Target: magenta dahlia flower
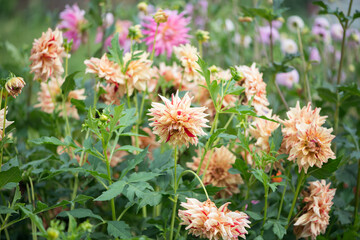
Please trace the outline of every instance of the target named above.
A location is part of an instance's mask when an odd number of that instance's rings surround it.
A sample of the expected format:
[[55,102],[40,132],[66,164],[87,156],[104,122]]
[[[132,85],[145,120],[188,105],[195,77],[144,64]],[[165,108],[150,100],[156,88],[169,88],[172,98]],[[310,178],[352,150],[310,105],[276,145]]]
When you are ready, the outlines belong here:
[[58,26],[59,29],[63,30],[63,36],[69,40],[73,40],[73,45],[72,49],[75,50],[79,47],[82,41],[86,41],[86,38],[84,34],[84,27],[87,23],[87,21],[84,17],[85,13],[85,10],[81,10],[76,3],[72,6],[66,5],[65,10],[60,13],[60,17],[61,21]]
[[[190,18],[184,16],[186,12],[179,13],[176,11],[164,10],[168,17],[167,21],[159,24],[158,31],[156,38],[155,51],[155,55],[157,56],[166,52],[168,58],[170,58],[173,50],[173,46],[178,46],[181,44],[185,44],[189,42],[190,35],[188,33],[190,28],[186,26],[190,23]],[[144,27],[143,33],[146,37],[144,40],[148,47],[148,51],[151,52],[153,47],[153,45],[157,24],[154,19],[150,16],[144,18],[144,20],[142,23],[143,29]]]

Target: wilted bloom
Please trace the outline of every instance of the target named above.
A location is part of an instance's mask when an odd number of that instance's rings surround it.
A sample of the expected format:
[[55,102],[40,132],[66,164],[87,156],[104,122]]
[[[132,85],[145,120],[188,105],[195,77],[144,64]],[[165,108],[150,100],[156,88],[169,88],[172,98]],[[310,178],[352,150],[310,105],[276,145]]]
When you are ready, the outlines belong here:
[[281,73],[277,73],[276,76],[276,82],[280,85],[282,85],[288,87],[290,90],[294,84],[299,82],[299,74],[297,70],[295,69],[292,70],[292,71]]
[[311,47],[310,50],[310,54],[309,58],[310,62],[315,63],[319,63],[321,62],[321,58],[319,50],[315,47]]
[[[3,130],[4,122],[5,120],[5,128],[6,128],[14,122],[12,121],[8,121],[6,120],[4,114],[5,116],[5,110],[4,108],[0,110],[0,141],[2,140],[2,136],[4,129]],[[6,113],[7,115],[7,111],[6,109]]]
[[[64,115],[63,114],[63,108],[61,96],[61,86],[64,82],[64,78],[59,78],[57,79],[53,78],[47,83],[41,82],[41,90],[38,94],[38,101],[40,102],[33,107],[39,108],[43,111],[47,113],[52,113],[55,109],[60,110],[60,116]],[[72,98],[80,100],[83,100],[87,97],[83,94],[85,93],[85,89],[81,89],[77,90],[69,91],[68,97],[65,103],[66,113],[70,116],[76,119],[79,119],[79,116],[76,107],[71,104],[71,100]]]
[[323,29],[328,29],[330,24],[329,23],[329,22],[326,18],[322,17],[317,17],[314,22],[314,27],[325,28]]
[[57,28],[54,32],[49,28],[47,32],[42,34],[42,35],[39,39],[35,39],[33,45],[31,52],[30,61],[32,62],[30,66],[31,70],[31,73],[34,73],[34,80],[40,79],[43,81],[47,81],[51,77],[57,77],[61,75],[64,71],[62,64],[62,58],[66,55],[64,51],[63,44],[63,37],[61,32]]
[[162,96],[160,96],[165,104],[157,103],[152,103],[152,107],[148,115],[153,117],[148,120],[153,122],[149,124],[153,128],[153,132],[160,137],[160,142],[167,142],[174,146],[181,146],[184,144],[188,147],[190,143],[197,146],[198,140],[198,136],[206,135],[202,128],[209,126],[205,123],[209,121],[205,117],[208,115],[203,112],[207,109],[204,107],[197,107],[193,108],[190,106],[192,98],[186,93],[182,100],[179,96],[177,91],[176,96],[172,95],[171,101]]
[[106,52],[101,58],[102,59],[92,57],[88,60],[85,60],[84,63],[87,67],[85,71],[85,73],[90,73],[95,74],[100,78],[105,79],[108,83],[121,84],[126,84],[123,80],[123,75],[122,77],[120,66],[116,63],[108,59]]
[[291,148],[288,159],[290,161],[296,161],[299,168],[299,173],[303,167],[306,174],[309,167],[317,166],[317,167],[321,168],[323,164],[328,162],[328,159],[334,159],[336,158],[334,153],[331,149],[331,142],[335,136],[331,135],[332,129],[328,129],[323,127],[319,127],[316,123],[312,124],[301,123],[296,125],[298,131],[297,136],[297,140]]
[[84,17],[85,13],[85,10],[81,10],[76,3],[72,6],[66,5],[65,10],[60,13],[60,17],[61,21],[58,26],[58,28],[63,30],[64,31],[63,36],[69,40],[73,40],[73,50],[75,50],[80,46],[81,42],[85,42],[87,40],[85,35],[84,34],[85,27],[87,23],[87,21]]
[[251,67],[245,66],[246,65],[236,67],[237,71],[242,74],[243,78],[241,81],[242,82],[241,86],[245,87],[246,103],[249,103],[251,100],[251,105],[254,106],[255,110],[258,112],[262,112],[262,111],[264,107],[266,108],[269,104],[269,103],[266,96],[266,84],[263,80],[262,75],[256,67],[256,63],[253,63]]
[[[181,44],[185,44],[189,42],[190,35],[188,35],[190,28],[186,26],[190,23],[190,18],[184,17],[185,13],[184,12],[179,14],[177,11],[172,11],[166,10],[165,12],[168,16],[167,21],[159,24],[157,33],[156,37],[155,50],[155,55],[157,56],[166,52],[168,58],[170,58],[173,50],[173,47],[178,46]],[[146,35],[145,42],[148,46],[148,51],[151,52],[152,51],[157,25],[156,21],[150,17],[145,17],[142,24],[144,29],[142,34]]]
[[197,64],[199,54],[196,48],[190,45],[191,44],[187,44],[185,45],[181,45],[178,47],[174,47],[174,50],[176,57],[180,60],[181,64],[184,68],[183,79],[187,81],[192,81],[197,82],[203,79],[202,75],[196,70],[200,70],[200,67],[198,63]]
[[205,202],[201,202],[193,198],[187,198],[187,202],[180,203],[185,210],[179,210],[178,214],[181,220],[182,220],[181,225],[186,225],[186,230],[189,230],[189,233],[197,237],[218,240],[218,239],[229,240],[237,239],[240,237],[244,239],[247,232],[246,228],[250,228],[249,224],[250,224],[249,218],[247,214],[239,211],[232,212],[227,207],[230,203],[226,203],[219,208],[209,199]]
[[343,36],[343,26],[342,28],[341,24],[337,23],[335,24],[333,24],[330,29],[331,36],[333,40],[337,41],[341,41]]
[[132,39],[139,42],[140,40],[143,36],[141,30],[141,26],[139,25],[134,25],[136,26],[131,26],[128,31],[129,31],[128,37],[131,39]]
[[13,77],[7,81],[5,85],[5,88],[10,95],[15,98],[19,95],[26,84],[22,77]]
[[264,44],[270,44],[270,36],[271,34],[272,41],[273,43],[280,38],[280,36],[278,30],[274,27],[270,28],[270,26],[261,26],[263,27],[259,27],[259,35],[257,39],[260,42]]
[[294,225],[294,231],[297,238],[306,238],[311,237],[312,240],[315,240],[318,235],[324,234],[329,223],[330,218],[329,213],[333,204],[332,201],[335,195],[336,189],[330,189],[330,183],[326,185],[326,181],[321,179],[321,182],[319,181],[310,182],[308,190],[303,192],[304,198],[303,202],[307,203],[303,209],[304,213],[297,219]]
[[[215,148],[214,152],[209,151],[205,156],[204,160],[200,169],[200,175],[204,174],[205,169],[208,163],[208,167],[204,177],[203,176],[203,181],[205,185],[211,184],[217,187],[225,187],[225,189],[221,190],[218,195],[223,198],[228,197],[235,193],[240,193],[238,185],[244,183],[240,175],[241,174],[233,174],[229,173],[229,171],[234,163],[235,163],[236,157],[233,153],[229,151],[226,147],[222,146],[221,148]],[[193,157],[193,162],[188,162],[187,166],[195,171],[198,169],[202,157]]]
[[[260,118],[255,118],[253,122],[251,124],[249,129],[248,129],[251,136],[255,138],[257,140],[255,144],[256,146],[261,148],[261,150],[269,152],[268,151],[270,150],[269,137],[271,136],[272,132],[276,130],[279,126],[280,124],[276,122],[271,121]],[[272,110],[270,110],[267,114],[263,115],[270,119],[274,119],[274,120],[278,119],[278,115],[277,117],[276,115],[272,116]]]
[[281,49],[283,53],[288,54],[294,54],[298,52],[298,48],[296,42],[294,40],[290,39],[284,39],[282,40],[281,41]]
[[302,30],[304,27],[304,23],[302,19],[298,16],[290,16],[287,20],[287,26],[289,30],[295,33],[296,33],[298,29]]

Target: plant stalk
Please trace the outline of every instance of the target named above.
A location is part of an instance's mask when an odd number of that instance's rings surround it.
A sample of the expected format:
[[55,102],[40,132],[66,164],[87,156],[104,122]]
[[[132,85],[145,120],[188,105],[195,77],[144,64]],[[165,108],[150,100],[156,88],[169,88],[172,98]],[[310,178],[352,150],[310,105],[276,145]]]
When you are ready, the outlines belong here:
[[177,147],[175,147],[174,152],[174,197],[175,195],[173,208],[171,221],[170,236],[170,240],[174,239],[173,238],[173,231],[174,227],[175,219],[177,204],[178,197],[177,192]]

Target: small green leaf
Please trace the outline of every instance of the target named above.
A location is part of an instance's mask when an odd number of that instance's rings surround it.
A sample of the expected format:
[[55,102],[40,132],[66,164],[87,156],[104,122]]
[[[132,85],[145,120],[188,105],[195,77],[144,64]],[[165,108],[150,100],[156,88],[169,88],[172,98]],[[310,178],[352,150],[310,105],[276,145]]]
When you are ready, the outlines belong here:
[[38,138],[30,141],[30,142],[38,145],[49,144],[60,146],[65,146],[67,145],[58,139],[54,137],[40,137],[42,138]]
[[96,201],[106,201],[110,200],[114,198],[123,192],[124,187],[126,186],[126,182],[122,180],[116,182],[111,185],[110,185],[109,189],[103,192],[100,196],[93,200]]
[[272,145],[272,150],[277,152],[280,148],[283,138],[281,130],[281,129],[280,125],[275,131],[273,131],[269,139],[269,143],[271,147]]
[[319,179],[325,179],[331,176],[333,172],[335,172],[338,168],[339,163],[341,162],[342,156],[341,156],[336,159],[333,160],[331,159],[328,160],[328,163],[324,164],[321,168],[319,168],[315,166],[309,169],[309,174]]
[[127,181],[130,182],[143,182],[148,181],[160,175],[161,174],[149,172],[138,172],[140,173],[135,172],[129,176]]
[[116,238],[127,239],[132,237],[129,225],[122,221],[109,221],[108,224],[107,230],[109,235],[110,235]]
[[258,213],[250,211],[245,211],[250,217],[251,218],[255,220],[255,221],[262,220],[263,218],[263,216],[262,216]]
[[79,208],[69,211],[65,211],[61,212],[56,216],[61,217],[67,217],[68,215],[69,214],[75,218],[93,218],[97,219],[101,221],[103,221],[102,217],[93,213],[90,209],[88,209]]
[[138,208],[139,209],[147,205],[154,206],[160,204],[162,197],[162,195],[158,192],[151,192],[147,193],[142,197],[140,202]]
[[17,167],[13,167],[6,171],[0,172],[0,189],[8,183],[12,182],[16,183],[20,182],[22,178],[21,177],[21,173],[19,168]]
[[273,231],[275,234],[276,235],[277,235],[279,239],[282,239],[285,234],[286,234],[286,230],[284,226],[279,223],[281,222],[274,221],[273,224]]
[[10,214],[17,213],[16,211],[12,209],[5,206],[0,206],[0,214]]
[[76,87],[74,78],[77,73],[79,73],[79,71],[77,71],[67,76],[64,82],[61,87],[62,92],[65,97],[67,97],[70,91],[74,90],[75,88]]

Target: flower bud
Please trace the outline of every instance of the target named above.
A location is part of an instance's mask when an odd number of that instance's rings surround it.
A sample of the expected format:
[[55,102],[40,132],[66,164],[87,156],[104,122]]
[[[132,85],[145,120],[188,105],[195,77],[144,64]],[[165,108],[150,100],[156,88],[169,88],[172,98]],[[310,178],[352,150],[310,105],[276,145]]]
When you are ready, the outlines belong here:
[[158,24],[166,22],[168,18],[168,15],[161,9],[159,9],[155,14],[153,18],[154,18],[155,22]]
[[146,15],[148,14],[148,4],[145,2],[139,2],[137,6],[138,10],[142,12]]
[[239,17],[238,20],[240,22],[251,22],[254,20],[250,17]]
[[210,39],[209,34],[209,32],[202,30],[197,30],[196,35],[197,40],[202,43],[206,42]]
[[219,70],[217,67],[218,66],[212,65],[213,66],[209,67],[209,71],[212,73],[216,73],[220,71]]
[[60,233],[59,232],[57,229],[51,227],[50,226],[47,230],[48,239],[54,240],[58,238]]
[[354,72],[355,70],[355,66],[352,64],[350,64],[349,67],[348,67],[350,72]]
[[20,94],[23,88],[26,84],[22,77],[13,77],[7,81],[5,85],[5,88],[9,94],[15,98]]
[[131,26],[128,31],[129,31],[128,36],[128,38],[132,39],[136,41],[140,41],[140,38],[144,37],[143,36],[141,30],[140,25],[134,25],[136,26]]
[[104,123],[108,121],[108,117],[104,114],[101,114],[100,117],[100,121]]
[[80,226],[80,230],[81,229],[85,232],[91,232],[93,226],[88,220],[80,224],[79,228]]

